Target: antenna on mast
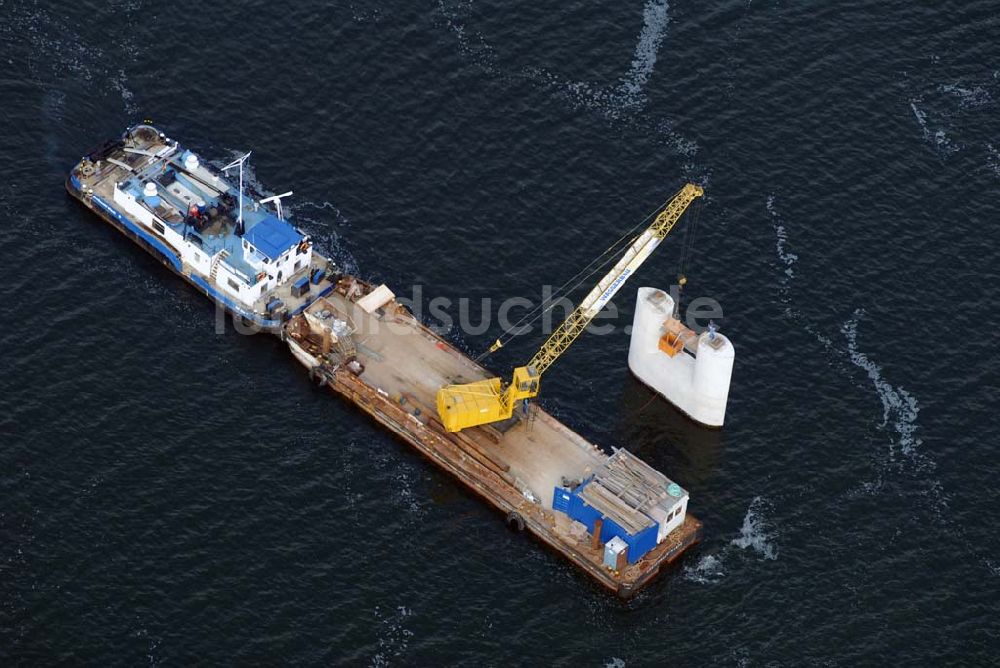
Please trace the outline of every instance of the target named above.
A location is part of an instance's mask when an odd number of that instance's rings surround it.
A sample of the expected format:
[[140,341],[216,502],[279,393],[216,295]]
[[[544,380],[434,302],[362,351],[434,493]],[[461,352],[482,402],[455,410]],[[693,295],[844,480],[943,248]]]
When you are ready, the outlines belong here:
[[260,200],[259,204],[264,204],[272,202],[275,204],[277,216],[279,220],[284,220],[282,208],[281,199],[292,195],[294,191],[290,191],[277,195],[276,195]]
[[253,151],[248,151],[246,154],[235,160],[228,165],[222,168],[224,172],[238,165],[239,167],[239,184],[238,188],[239,198],[239,207],[237,225],[237,234],[241,235],[244,233],[243,220],[243,177],[244,163],[250,156]]

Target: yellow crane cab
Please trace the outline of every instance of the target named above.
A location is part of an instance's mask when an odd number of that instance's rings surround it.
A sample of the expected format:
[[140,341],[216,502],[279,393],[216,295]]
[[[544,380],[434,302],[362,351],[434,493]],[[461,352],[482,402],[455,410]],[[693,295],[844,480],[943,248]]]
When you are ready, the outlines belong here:
[[450,432],[456,432],[468,427],[500,421],[512,417],[514,407],[517,401],[537,396],[540,385],[540,375],[533,367],[524,366],[515,368],[511,385],[503,389],[501,379],[496,377],[459,385],[450,385],[440,389],[436,400],[439,416],[446,430]]

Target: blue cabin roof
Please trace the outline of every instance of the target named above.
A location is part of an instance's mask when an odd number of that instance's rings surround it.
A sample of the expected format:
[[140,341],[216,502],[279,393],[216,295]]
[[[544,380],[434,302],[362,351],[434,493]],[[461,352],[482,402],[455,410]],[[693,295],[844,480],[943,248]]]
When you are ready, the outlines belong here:
[[268,214],[244,233],[244,239],[254,246],[260,252],[272,260],[277,259],[280,255],[300,242],[303,237],[294,227],[272,215]]

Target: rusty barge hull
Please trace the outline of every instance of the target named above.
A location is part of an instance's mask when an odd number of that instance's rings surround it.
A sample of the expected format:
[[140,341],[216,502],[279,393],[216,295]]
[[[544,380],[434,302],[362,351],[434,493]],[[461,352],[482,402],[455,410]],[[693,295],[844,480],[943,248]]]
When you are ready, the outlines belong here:
[[[603,546],[594,544],[590,535],[574,533],[571,520],[565,514],[552,509],[552,492],[561,477],[584,477],[607,457],[603,452],[541,409],[502,433],[491,428],[475,428],[455,434],[445,431],[432,407],[435,389],[445,382],[463,382],[489,376],[488,372],[414,318],[404,307],[392,301],[371,315],[358,307],[353,290],[370,291],[370,286],[346,276],[336,290],[287,323],[284,336],[295,358],[308,369],[314,382],[345,398],[505,515],[509,523],[525,530],[619,597],[628,598],[655,579],[658,573],[701,539],[702,523],[688,513],[683,523],[636,563],[616,572],[603,566]],[[311,311],[332,310],[349,317],[358,327],[356,361],[352,369],[329,341],[315,335],[306,319]]]

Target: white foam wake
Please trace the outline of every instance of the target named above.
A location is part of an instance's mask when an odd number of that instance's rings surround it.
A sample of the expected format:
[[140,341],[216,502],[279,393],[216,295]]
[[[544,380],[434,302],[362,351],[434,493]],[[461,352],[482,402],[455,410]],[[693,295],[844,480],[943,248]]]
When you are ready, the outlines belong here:
[[[917,436],[918,428],[919,403],[913,395],[903,388],[889,382],[882,367],[860,349],[858,341],[859,325],[865,314],[864,309],[856,309],[840,328],[847,344],[841,348],[791,306],[790,293],[791,273],[786,272],[782,279],[782,300],[786,305],[786,314],[801,325],[838,361],[846,358],[846,362],[839,367],[846,373],[853,374],[852,366],[864,371],[875,390],[883,409],[881,429],[891,428],[889,466],[879,467],[876,481],[864,482],[847,492],[847,496],[881,494],[886,488],[883,477],[887,468],[908,478],[920,473],[917,492],[927,500],[926,507],[939,525],[948,528],[952,537],[978,558],[992,576],[1000,576],[1000,565],[994,560],[984,556],[975,543],[968,538],[963,528],[954,521],[948,513],[948,496],[940,482],[930,474],[936,469],[936,461],[920,451],[921,439]],[[789,270],[799,258],[788,250],[788,236],[775,205],[775,198],[772,194],[767,200],[767,210],[775,220],[776,252],[780,265]],[[753,520],[748,510],[747,539],[742,536],[736,540],[747,541],[753,536]],[[903,456],[896,460],[897,451]]]
[[773,525],[767,518],[767,513],[772,509],[771,505],[764,497],[756,496],[751,500],[737,534],[719,552],[702,556],[695,564],[684,568],[684,575],[687,580],[700,584],[716,584],[726,576],[725,562],[728,556],[738,550],[751,553],[761,559],[771,561],[777,560],[779,552],[776,540],[778,535]]
[[613,124],[624,123],[648,131],[676,154],[691,157],[699,151],[697,143],[677,133],[670,119],[643,119],[639,114],[646,106],[646,87],[654,71],[669,21],[667,0],[648,0],[643,9],[643,25],[633,52],[630,68],[614,86],[601,86],[579,81],[570,81],[542,67],[530,66],[516,72],[505,70],[498,62],[494,48],[480,33],[469,29],[462,20],[458,10],[469,3],[449,3],[439,0],[438,5],[447,26],[456,38],[461,53],[478,64],[486,73],[502,81],[527,81],[538,87],[554,90],[557,96],[578,107],[598,114]]
[[317,220],[310,215],[303,213],[303,209],[310,208],[319,211],[326,210],[331,211],[338,226],[342,228],[350,226],[350,221],[337,206],[326,200],[318,204],[308,200],[290,209],[293,213],[300,226],[314,238],[322,238],[321,246],[344,272],[353,275],[359,275],[361,271],[360,266],[353,254],[349,251],[344,242],[342,236],[335,231],[326,223]]
[[127,76],[124,69],[119,69],[117,73],[111,77],[111,86],[118,92],[122,99],[123,105],[126,112],[130,117],[134,117],[139,114],[139,109],[136,103],[134,94],[129,86]]
[[980,85],[964,86],[957,84],[940,84],[939,90],[955,97],[959,100],[959,106],[963,109],[979,109],[989,105],[992,101],[992,97],[989,92],[985,87]]
[[[865,371],[874,387],[883,407],[882,429],[890,425],[895,433],[890,452],[890,463],[894,463],[897,471],[907,475],[917,472],[923,474],[919,481],[918,493],[927,500],[926,508],[933,516],[937,524],[948,530],[952,540],[958,542],[982,564],[993,577],[1000,577],[1000,565],[994,560],[983,554],[977,543],[970,539],[962,526],[955,521],[949,512],[949,498],[944,488],[938,480],[929,474],[937,468],[936,462],[918,449],[922,441],[917,437],[919,405],[916,399],[902,387],[891,385],[884,376],[882,368],[858,349],[857,338],[858,324],[865,312],[859,309],[844,323],[842,330],[847,340],[847,351],[853,364]],[[883,482],[881,478],[873,482],[863,483],[857,491],[866,494],[877,494],[883,491]],[[895,447],[899,448],[903,458],[895,463]]]
[[506,76],[501,73],[496,63],[495,53],[492,47],[480,33],[467,30],[459,15],[458,11],[449,7],[444,0],[438,0],[438,7],[445,20],[447,26],[457,40],[460,52],[465,56],[476,62],[486,73],[492,76]]
[[[891,423],[896,436],[893,440],[893,448],[898,447],[903,454],[912,458],[921,442],[916,436],[919,407],[917,400],[903,388],[894,386],[886,380],[881,367],[858,348],[858,325],[864,314],[864,309],[856,309],[851,317],[841,326],[841,333],[845,336],[846,348],[835,344],[831,339],[823,334],[797,310],[791,307],[791,281],[794,276],[793,268],[799,259],[797,254],[789,250],[789,239],[787,230],[777,209],[775,196],[771,193],[766,200],[766,209],[771,216],[776,240],[776,256],[783,273],[779,290],[782,302],[786,304],[786,314],[801,324],[825,349],[841,358],[845,355],[852,365],[865,371],[873,385],[883,407],[882,429]],[[845,364],[843,369],[850,373],[850,367]],[[882,488],[880,482],[871,489]]]
[[[93,90],[113,90],[120,96],[125,111],[130,117],[139,113],[134,94],[129,86],[124,68],[112,69],[116,60],[134,61],[137,51],[131,37],[133,30],[119,31],[122,36],[117,43],[112,42],[110,48],[118,48],[121,52],[117,58],[101,49],[95,41],[83,38],[74,25],[65,21],[56,13],[34,3],[30,6],[16,6],[10,9],[0,23],[0,38],[7,42],[27,41],[30,56],[25,60],[26,80],[37,85],[52,86],[62,90],[66,88],[65,80],[72,79],[84,82]],[[127,5],[119,9],[125,14],[125,21],[131,26],[134,7]]]
[[[778,294],[781,303],[785,305],[785,315],[794,320],[801,320],[800,314],[794,310],[791,304],[791,289],[794,276],[794,267],[798,259],[798,255],[788,249],[788,233],[782,218],[777,210],[775,203],[776,199],[774,194],[769,194],[766,200],[766,209],[770,217],[775,236],[775,248],[778,265],[782,270],[782,275],[779,279]],[[823,338],[812,332],[818,338]]]
[[885,379],[881,367],[870,360],[868,356],[859,350],[857,341],[858,323],[865,311],[857,309],[849,320],[844,323],[841,330],[847,340],[847,352],[852,363],[866,372],[875,389],[883,407],[883,420],[881,426],[885,427],[891,422],[897,437],[895,441],[904,455],[912,458],[921,442],[916,436],[919,408],[917,400],[903,388],[894,386]]
[[634,110],[642,107],[646,104],[645,88],[654,70],[665,34],[668,23],[668,3],[664,0],[651,0],[646,3],[643,13],[643,24],[635,50],[630,69],[618,87],[618,95],[621,106]]
[[[645,107],[647,100],[645,89],[654,71],[668,23],[668,3],[664,0],[648,0],[643,11],[643,25],[636,44],[629,70],[614,87],[596,86],[586,82],[573,82],[565,81],[542,68],[531,68],[525,72],[532,79],[541,84],[554,87],[566,93],[575,103],[590,110],[598,112],[610,120],[620,120],[626,117],[632,117]],[[668,122],[661,130],[672,134],[672,128]]]
[[776,560],[778,556],[778,549],[775,542],[776,532],[770,525],[765,516],[765,511],[769,508],[769,504],[763,497],[757,496],[751,502],[746,513],[738,536],[732,540],[731,544],[743,550],[750,549],[761,557],[768,560]]
[[1000,152],[991,144],[989,143],[985,145],[988,153],[987,158],[987,166],[1000,178]]
[[377,642],[378,650],[375,655],[371,658],[370,665],[379,668],[389,666],[394,659],[402,659],[407,651],[410,639],[415,635],[403,624],[413,614],[412,610],[401,605],[392,610],[384,611],[377,606],[374,611],[374,616],[379,625],[379,637]]
[[794,277],[793,267],[798,259],[797,255],[787,250],[788,238],[787,231],[778,214],[774,206],[775,196],[771,194],[767,197],[766,204],[766,209],[771,216],[776,238],[776,251],[779,262],[784,268],[785,279],[782,281],[787,285],[789,279]]
[[955,145],[949,137],[944,129],[939,128],[935,130],[930,127],[927,114],[917,106],[919,99],[911,99],[910,104],[913,113],[921,130],[924,140],[935,148],[943,157],[958,151],[959,147]]
[[722,560],[722,555],[703,555],[694,566],[686,566],[684,570],[684,575],[689,580],[701,584],[713,584],[719,581],[724,577],[725,573]]

